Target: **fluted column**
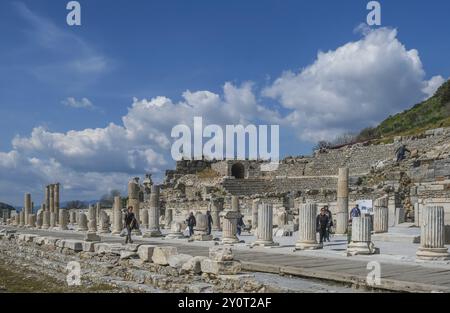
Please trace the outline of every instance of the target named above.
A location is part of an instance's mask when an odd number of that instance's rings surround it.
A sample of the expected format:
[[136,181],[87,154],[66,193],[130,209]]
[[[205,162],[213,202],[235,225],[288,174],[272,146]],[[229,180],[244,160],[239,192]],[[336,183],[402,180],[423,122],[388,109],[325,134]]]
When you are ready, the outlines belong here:
[[60,204],[60,185],[61,184],[57,183],[55,184],[54,185],[54,197],[53,195],[54,201],[54,211],[56,214],[58,223],[60,223],[59,219],[60,215],[59,216]]
[[44,205],[45,203],[45,207],[48,211],[50,208],[50,185],[47,185],[45,188],[45,201]]
[[238,243],[239,241],[238,237],[237,236],[237,220],[240,216],[240,213],[235,211],[225,211],[221,213],[222,220],[223,222],[222,239],[221,243],[224,244],[229,244]]
[[258,211],[260,203],[260,199],[256,199],[252,201],[252,223],[251,232],[255,234],[256,234],[258,225]]
[[76,212],[72,210],[71,210],[69,214],[70,218],[69,221],[70,219],[70,224],[72,225],[76,224]]
[[347,248],[347,256],[363,254],[363,255],[379,253],[379,249],[375,248],[374,244],[371,241],[371,233],[370,216],[362,216],[360,217],[354,217],[352,220],[352,235],[351,242]]
[[50,187],[50,202],[49,206],[50,205],[49,209],[51,213],[55,213],[55,209],[54,194],[54,185],[52,184],[48,187]]
[[389,218],[388,202],[388,198],[387,197],[383,197],[383,198],[376,199],[374,205],[374,232],[377,233],[384,233],[388,232]]
[[122,214],[121,205],[121,200],[120,196],[116,196],[115,198],[114,196],[113,213],[114,217],[113,222],[113,230],[112,234],[120,234],[123,228]]
[[140,211],[139,190],[140,190],[139,185],[139,178],[135,178],[129,182],[128,185],[128,198],[129,196],[128,202],[128,206],[132,206],[135,217],[138,222],[138,224],[141,224]]
[[444,212],[444,208],[441,206],[426,206],[423,210],[421,218],[421,243],[416,255],[417,259],[426,260],[449,260],[450,256],[448,250],[445,246],[445,233]]
[[88,225],[87,218],[87,217],[85,213],[81,212],[78,216],[77,227],[77,231],[86,231],[88,230],[87,223]]
[[165,213],[165,219],[164,217],[165,223],[165,229],[170,229],[172,220],[173,220],[173,210],[174,209],[166,208]]
[[148,228],[149,224],[149,214],[148,209],[144,209],[146,208],[140,210],[141,220],[143,228]]
[[259,205],[258,214],[258,218],[257,238],[253,245],[264,246],[275,246],[280,245],[273,241],[273,209],[272,204],[264,203]]
[[166,237],[166,238],[171,239],[179,239],[184,238],[183,232],[182,232],[184,224],[180,223],[181,222],[172,221],[171,226],[170,232],[169,233]]
[[316,223],[317,213],[317,204],[313,203],[307,203],[301,205],[299,211],[299,237],[297,243],[296,241],[295,250],[309,250],[322,249],[323,245],[317,242],[317,227]]
[[88,211],[88,221],[89,219],[88,226],[88,231],[94,233],[98,232],[97,231],[97,219],[96,208],[92,205],[90,205]]
[[151,188],[150,201],[150,207],[148,211],[149,219],[148,225],[148,229],[143,236],[146,237],[158,237],[162,236],[160,229],[159,220],[160,216],[159,197],[159,186],[155,185],[154,184]]
[[43,229],[48,229],[50,226],[50,212],[48,210],[44,210],[42,214],[43,218],[42,230]]
[[420,225],[420,205],[419,203],[415,203],[414,206],[414,225],[418,227],[420,227],[421,223]]
[[25,214],[24,209],[22,209],[19,215],[19,227],[24,227],[25,225]]
[[68,230],[68,226],[69,218],[68,213],[66,209],[60,209],[59,212],[59,229],[62,230]]
[[55,228],[56,226],[56,214],[55,212],[51,212],[50,215],[50,228]]
[[31,228],[35,228],[36,226],[36,215],[34,214],[29,214],[28,217],[28,224],[27,226]]
[[100,212],[100,229],[97,231],[100,233],[110,233],[110,219],[106,211],[102,210]]
[[31,194],[27,193],[26,193],[24,197],[24,223],[26,226],[30,226],[28,220],[28,215],[32,214],[32,213]]

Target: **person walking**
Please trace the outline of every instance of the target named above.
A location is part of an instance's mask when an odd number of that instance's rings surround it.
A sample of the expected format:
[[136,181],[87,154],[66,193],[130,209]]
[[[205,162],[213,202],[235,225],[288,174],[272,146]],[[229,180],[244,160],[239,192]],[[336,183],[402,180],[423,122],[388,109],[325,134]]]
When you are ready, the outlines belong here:
[[329,207],[327,204],[324,208],[329,220],[328,221],[328,225],[327,225],[325,241],[331,242],[330,241],[330,233],[332,232],[332,228],[334,225],[331,210],[330,212]]
[[237,235],[239,235],[240,237],[243,227],[244,229],[245,225],[244,223],[242,214],[241,214],[237,221]]
[[189,215],[189,216],[186,221],[189,229],[189,236],[191,237],[194,233],[194,228],[196,225],[196,220],[194,215],[192,211]]
[[211,215],[210,211],[208,211],[206,212],[207,218],[208,227],[207,230],[207,235],[211,235],[212,229],[213,220]]
[[357,203],[354,208],[350,211],[350,216],[348,230],[347,232],[348,236],[348,243],[352,242],[351,241],[352,231],[352,221],[354,217],[359,217],[361,216],[361,212]]
[[405,156],[406,152],[410,153],[410,150],[407,149],[405,144],[401,145],[396,151],[397,163],[398,163],[405,159]]
[[319,215],[318,215],[316,219],[317,229],[318,233],[319,231],[320,239],[320,244],[323,244],[323,242],[326,237],[327,229],[329,222],[329,218],[325,210],[325,208],[322,208]]
[[126,232],[126,237],[125,244],[129,243],[133,243],[133,241],[131,237],[131,233],[133,229],[137,228],[137,221],[133,212],[133,207],[131,206],[129,206],[127,211],[125,215],[125,225],[127,233]]

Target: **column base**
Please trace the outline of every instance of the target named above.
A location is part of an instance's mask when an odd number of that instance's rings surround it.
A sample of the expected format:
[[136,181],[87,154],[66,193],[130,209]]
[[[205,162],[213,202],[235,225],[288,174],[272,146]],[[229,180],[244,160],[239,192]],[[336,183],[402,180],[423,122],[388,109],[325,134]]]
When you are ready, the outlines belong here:
[[88,231],[88,228],[78,228],[77,231],[81,232]]
[[118,235],[123,231],[116,230],[112,231],[111,235],[112,234],[113,235]]
[[314,250],[323,249],[323,244],[322,244],[315,242],[297,242],[295,245],[295,250]]
[[257,240],[251,244],[252,248],[253,246],[268,247],[272,247],[279,246],[279,244],[278,242],[263,240]]
[[56,229],[61,231],[65,231],[68,230],[68,227],[57,227]]
[[147,231],[142,235],[144,239],[145,238],[157,237],[161,237],[163,236],[161,232],[158,230],[154,230],[150,231]]
[[110,233],[110,230],[102,230],[98,231],[98,233],[103,234]]
[[416,253],[416,258],[421,260],[436,261],[441,261],[450,260],[450,255],[447,248],[426,248],[420,247]]
[[374,232],[375,234],[384,233],[388,233],[388,230],[384,231],[386,230],[375,230]]
[[195,234],[191,237],[196,241],[209,241],[213,240],[213,236],[212,235],[202,234]]
[[99,236],[94,232],[89,232],[87,233],[86,234],[84,240],[90,242],[102,241],[101,240],[100,236]]
[[232,238],[224,238],[221,240],[221,244],[233,244],[238,243],[240,242],[238,238],[236,237]]
[[137,229],[133,229],[131,232],[131,234],[137,236],[142,235],[142,234],[141,230]]
[[44,225],[40,228],[45,230],[49,229],[49,226],[48,225]]
[[347,256],[362,255],[366,255],[379,254],[380,252],[379,248],[376,248],[373,243],[374,242],[352,242],[348,245],[347,250]]

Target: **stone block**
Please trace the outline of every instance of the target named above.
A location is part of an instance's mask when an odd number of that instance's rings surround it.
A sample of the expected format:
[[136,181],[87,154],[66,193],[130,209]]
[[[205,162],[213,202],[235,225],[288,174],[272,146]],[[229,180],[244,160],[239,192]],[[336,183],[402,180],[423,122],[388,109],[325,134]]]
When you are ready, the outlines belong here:
[[97,243],[91,242],[83,241],[82,245],[83,247],[83,251],[86,252],[95,252],[95,244]]
[[78,252],[83,251],[83,241],[75,240],[65,240],[64,243],[64,248],[66,248],[75,251],[73,252]]
[[156,246],[152,245],[140,245],[137,251],[140,259],[144,262],[151,262],[152,260],[152,259],[154,248],[156,248]]
[[208,258],[207,257],[201,256],[196,256],[190,259],[182,265],[182,270],[186,272],[191,272],[195,274],[200,274],[201,272],[201,261],[202,261]]
[[96,243],[94,246],[94,251],[99,254],[113,254],[120,255],[121,252],[119,251],[123,250],[123,246],[121,244],[117,243]]
[[177,255],[172,255],[168,257],[168,262],[169,266],[170,266],[177,269],[181,269],[184,264],[193,258],[191,255],[183,254],[175,254]]
[[134,251],[122,250],[120,252],[120,259],[132,259],[137,258],[139,257],[138,253]]
[[166,246],[164,247],[155,247],[153,253],[152,257],[152,261],[156,264],[163,265],[168,265],[168,260],[170,256],[178,254],[177,249],[176,247]]
[[205,259],[201,261],[201,271],[204,273],[212,274],[217,275],[233,275],[237,274],[241,271],[242,267],[241,268],[241,263],[237,261],[217,261],[209,259]]
[[125,245],[124,248],[126,251],[137,252],[139,247],[142,245],[140,244],[133,244],[129,243]]
[[33,240],[35,244],[39,245],[43,245],[45,241],[45,238],[43,237],[38,236],[37,238],[36,236]]
[[101,241],[100,235],[99,237],[96,233],[92,232],[87,232],[89,233],[86,233],[84,240],[90,242],[97,242]]
[[50,246],[56,246],[57,241],[59,240],[58,238],[50,237],[45,237],[44,242],[45,245]]
[[209,257],[211,260],[220,261],[230,261],[234,259],[234,258],[231,247],[229,246],[214,246],[209,249]]

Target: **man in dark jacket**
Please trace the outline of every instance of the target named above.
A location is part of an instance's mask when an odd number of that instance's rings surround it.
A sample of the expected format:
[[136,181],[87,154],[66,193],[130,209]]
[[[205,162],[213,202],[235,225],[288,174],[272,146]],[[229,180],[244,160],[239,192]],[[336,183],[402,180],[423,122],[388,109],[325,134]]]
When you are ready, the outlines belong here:
[[240,237],[243,228],[245,227],[245,224],[243,220],[243,215],[241,214],[242,215],[238,218],[237,223],[237,235],[239,235]]
[[405,154],[406,152],[410,153],[410,149],[409,151],[406,147],[407,146],[403,144],[396,150],[397,162],[397,163],[400,162],[405,159]]
[[192,211],[189,215],[189,216],[186,221],[189,228],[189,236],[191,237],[194,233],[194,228],[196,225],[196,220],[194,215]]
[[207,217],[208,227],[207,231],[207,235],[211,235],[213,221],[212,217],[210,213],[210,211],[207,211],[206,213]]
[[131,231],[137,227],[137,221],[133,212],[133,207],[129,205],[128,210],[125,216],[125,225],[127,232],[125,244],[129,243],[133,243],[131,236]]
[[330,241],[330,235],[331,229],[334,225],[333,223],[332,214],[327,204],[324,208],[327,215],[329,219],[327,227],[325,241],[331,242]]
[[318,233],[319,231],[320,239],[320,243],[323,244],[323,242],[326,237],[327,229],[329,222],[329,218],[325,211],[325,208],[322,208],[319,215],[318,215],[316,219],[317,229]]

